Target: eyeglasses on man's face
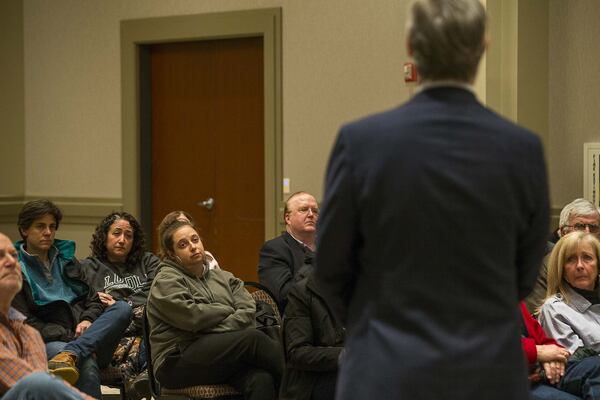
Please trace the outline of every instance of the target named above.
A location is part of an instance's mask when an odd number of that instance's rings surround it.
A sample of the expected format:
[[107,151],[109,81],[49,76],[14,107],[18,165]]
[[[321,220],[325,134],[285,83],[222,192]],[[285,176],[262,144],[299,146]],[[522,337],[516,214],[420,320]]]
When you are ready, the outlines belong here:
[[576,223],[572,225],[565,225],[564,227],[577,231],[586,231],[586,230],[591,233],[596,233],[600,230],[600,226],[596,224],[580,223]]

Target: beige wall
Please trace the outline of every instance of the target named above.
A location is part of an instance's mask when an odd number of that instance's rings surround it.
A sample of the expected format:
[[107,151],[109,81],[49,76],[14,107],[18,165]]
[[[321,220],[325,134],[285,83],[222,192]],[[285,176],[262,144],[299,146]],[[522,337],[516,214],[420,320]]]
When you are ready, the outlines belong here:
[[596,0],[550,0],[549,28],[549,151],[552,200],[555,205],[563,205],[575,198],[583,196],[583,142],[600,142],[600,48],[597,41],[600,36],[600,3]]
[[600,142],[600,133],[596,128],[599,124],[600,115],[597,111],[597,106],[600,102],[600,53],[595,39],[600,32],[600,27],[596,22],[600,17],[600,9],[596,0],[487,0],[488,8],[492,17],[492,41],[487,64],[487,104],[498,111],[537,132],[544,141],[548,165],[553,224],[557,224],[558,214],[563,206],[575,198],[583,196],[582,164],[583,142]]
[[[253,8],[283,7],[283,88],[284,176],[291,178],[291,190],[307,189],[321,196],[324,166],[335,133],[342,122],[389,107],[407,98],[407,92],[399,78],[404,55],[403,40],[404,7],[400,1],[382,0],[375,3],[353,0],[227,1],[217,0],[195,1],[66,1],[26,0],[24,9],[26,137],[27,195],[103,197],[119,198],[121,194],[121,147],[119,20]],[[56,152],[47,152],[48,148],[58,148]]]
[[[283,175],[291,179],[291,190],[309,190],[321,198],[325,164],[337,130],[342,123],[392,106],[409,98],[401,78],[402,63],[406,60],[403,35],[405,12],[405,2],[393,0],[379,0],[375,3],[358,0],[294,0],[116,1],[24,0],[23,12],[24,74],[24,158],[26,166],[21,193],[30,198],[41,196],[85,199],[106,198],[111,204],[121,199],[121,77],[119,24],[121,20],[258,8],[282,7],[283,101]],[[71,224],[66,219],[59,236],[76,235],[86,239],[91,233],[94,224]],[[8,217],[0,223],[0,229],[14,228]],[[87,252],[87,238],[77,253]]]
[[25,188],[24,150],[24,90],[23,17],[22,4],[21,0],[6,0],[0,2],[0,63],[0,78],[0,133],[0,170],[2,174],[0,189],[0,199],[23,196]]
[[[40,196],[106,200],[105,211],[121,200],[121,78],[119,24],[120,20],[256,8],[282,7],[283,101],[283,175],[291,179],[291,190],[307,189],[321,198],[324,170],[331,145],[340,124],[364,115],[388,108],[406,100],[410,95],[401,78],[402,63],[406,60],[404,30],[407,1],[391,0],[366,1],[362,0],[170,0],[79,0],[23,0],[0,1],[0,46],[9,56],[0,61],[0,73],[10,78],[2,81],[0,95],[3,143],[11,143],[16,151],[3,151],[0,164],[10,177],[0,191],[0,198],[25,195],[29,198]],[[581,159],[583,141],[600,141],[598,131],[599,56],[595,40],[598,36],[600,11],[595,0],[528,0],[487,0],[489,8],[504,3],[504,25],[513,27],[500,41],[506,58],[498,60],[490,55],[483,65],[483,73],[476,85],[479,97],[493,106],[494,99],[501,101],[501,111],[518,120],[530,118],[529,107],[548,99],[549,118],[534,113],[533,127],[547,125],[547,132],[541,132],[547,146],[553,206],[557,207],[582,194]],[[523,60],[537,53],[535,41],[517,37],[533,29],[535,34],[548,29],[547,95],[523,77],[536,75],[537,69]],[[63,238],[73,235],[83,238],[80,251],[85,251],[93,225],[90,221],[66,221],[61,228]],[[13,229],[12,216],[0,216],[0,229]],[[506,54],[513,58],[499,75],[494,74],[495,63],[507,63]],[[547,15],[531,10],[541,2],[547,5]],[[506,76],[519,84],[507,86],[503,83]],[[492,46],[500,39],[492,36]]]

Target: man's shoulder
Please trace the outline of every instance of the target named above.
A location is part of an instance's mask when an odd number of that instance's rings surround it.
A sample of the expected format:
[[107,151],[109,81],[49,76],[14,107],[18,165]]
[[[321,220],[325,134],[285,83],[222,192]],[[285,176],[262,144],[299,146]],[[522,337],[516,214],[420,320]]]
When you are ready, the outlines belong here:
[[358,119],[353,120],[343,125],[341,131],[348,135],[355,135],[366,130],[379,129],[388,125],[392,121],[399,120],[408,111],[410,103],[405,103],[390,109],[364,116]]
[[[420,135],[421,131],[415,127],[426,127],[432,124],[435,118],[440,116],[434,114],[438,112],[446,113],[450,116],[456,115],[454,109],[450,107],[437,109],[441,101],[432,100],[428,97],[417,94],[406,102],[384,111],[365,116],[347,123],[342,126],[340,133],[348,142],[355,142],[360,148],[374,140],[373,132],[386,137],[385,132],[392,133],[396,140],[400,131],[407,137],[414,135]],[[529,143],[536,145],[540,143],[538,135],[526,128],[519,125],[481,104],[469,93],[473,99],[467,102],[471,106],[468,111],[470,120],[474,121],[473,129],[493,128],[485,131],[501,132],[503,138],[514,138],[511,141],[518,145]],[[411,129],[402,130],[406,127],[411,127]]]
[[260,270],[271,265],[274,260],[288,264],[291,268],[301,262],[304,256],[304,251],[301,244],[296,241],[289,233],[286,232],[281,235],[265,242],[259,252],[259,270]]
[[[388,109],[364,116],[349,122],[344,125],[342,130],[353,131],[361,131],[367,129],[395,128],[398,124],[412,123],[413,120],[428,121],[433,117],[430,112],[431,108],[452,101],[447,99],[443,101],[438,100],[424,94],[428,91],[424,90],[418,93],[414,96],[406,101]],[[466,90],[453,88],[437,88],[436,91],[444,91],[457,92],[467,96],[470,102],[478,105],[478,109],[485,110],[472,94]]]
[[290,247],[291,241],[290,243],[290,239],[294,240],[293,239],[286,231],[282,234],[272,239],[265,241],[262,247],[265,248],[278,249],[288,247]]

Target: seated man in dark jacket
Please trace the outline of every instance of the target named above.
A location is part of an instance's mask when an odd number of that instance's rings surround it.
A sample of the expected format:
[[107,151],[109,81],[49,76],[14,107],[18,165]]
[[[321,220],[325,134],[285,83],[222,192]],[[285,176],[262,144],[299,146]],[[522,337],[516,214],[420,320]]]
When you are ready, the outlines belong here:
[[279,400],[334,400],[337,376],[345,338],[345,330],[340,322],[331,311],[328,301],[319,289],[312,276],[312,260],[308,256],[304,264],[300,269],[296,277],[297,283],[293,285],[288,295],[288,303],[285,313],[283,332],[286,358],[286,367],[282,381]]
[[283,314],[287,300],[287,295],[294,281],[294,278],[304,261],[305,255],[312,256],[315,249],[316,229],[319,212],[318,204],[314,196],[306,192],[296,192],[290,196],[286,202],[284,213],[286,231],[282,235],[268,241],[260,248],[258,271],[259,282],[270,290],[278,304],[280,310]]
[[18,217],[18,227],[23,240],[15,243],[23,274],[23,287],[12,302],[13,307],[26,316],[26,322],[40,332],[45,343],[49,360],[48,367],[51,372],[63,378],[84,392],[96,398],[101,398],[99,368],[107,366],[111,359],[114,350],[131,317],[131,307],[125,302],[117,302],[105,310],[97,294],[89,288],[82,279],[80,264],[74,256],[75,250],[75,242],[55,239],[55,234],[62,217],[61,210],[48,200],[35,200],[24,205]]

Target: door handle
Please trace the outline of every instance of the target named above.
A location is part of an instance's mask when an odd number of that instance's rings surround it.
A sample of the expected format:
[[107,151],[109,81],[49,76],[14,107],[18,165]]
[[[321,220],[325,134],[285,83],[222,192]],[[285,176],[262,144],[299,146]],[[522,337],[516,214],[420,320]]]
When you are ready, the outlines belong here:
[[211,210],[213,207],[215,202],[213,198],[211,197],[207,199],[202,201],[197,202],[197,205],[201,207],[203,207],[209,210]]

